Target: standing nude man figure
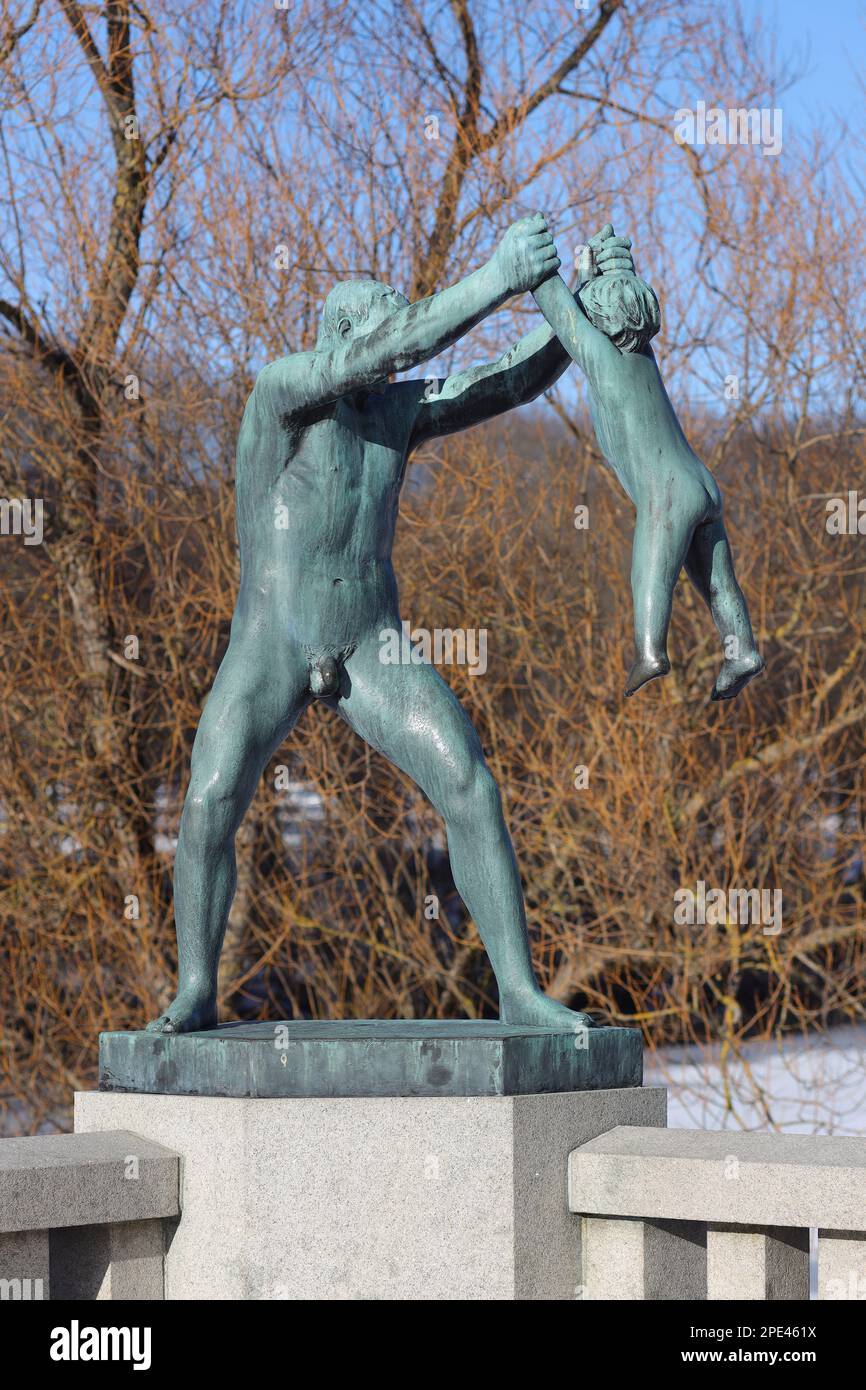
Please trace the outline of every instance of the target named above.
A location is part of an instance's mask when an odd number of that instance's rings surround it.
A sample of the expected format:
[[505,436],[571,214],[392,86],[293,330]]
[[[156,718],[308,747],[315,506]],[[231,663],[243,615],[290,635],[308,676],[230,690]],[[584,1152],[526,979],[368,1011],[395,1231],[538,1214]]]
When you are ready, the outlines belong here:
[[[370,744],[415,780],[445,820],[453,878],[477,926],[498,980],[502,1021],[572,1028],[590,1021],[545,997],[533,976],[519,874],[496,787],[473,727],[450,688],[431,665],[384,665],[379,660],[382,628],[401,630],[397,586],[391,559],[400,492],[409,455],[421,442],[465,428],[533,399],[553,383],[571,360],[546,324],[521,340],[499,361],[448,377],[433,395],[424,380],[389,383],[390,374],[408,370],[446,349],[512,295],[532,290],[560,266],[545,219],[538,213],[511,226],[488,264],[459,284],[413,306],[388,286],[370,280],[342,282],[327,296],[316,351],[280,358],[263,369],[246,404],[238,441],[236,490],[241,579],[229,645],[197,730],[176,858],[174,894],[179,956],[178,996],[149,1029],[177,1033],[215,1026],[217,967],[236,877],[233,839],[264,767],[313,698],[325,699]],[[595,241],[596,261],[611,268],[632,268],[626,242],[610,238]]]

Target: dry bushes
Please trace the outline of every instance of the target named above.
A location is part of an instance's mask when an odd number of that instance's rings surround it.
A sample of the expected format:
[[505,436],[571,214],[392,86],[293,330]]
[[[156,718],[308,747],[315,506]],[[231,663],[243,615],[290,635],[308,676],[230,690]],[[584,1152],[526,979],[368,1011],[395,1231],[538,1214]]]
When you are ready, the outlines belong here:
[[[540,0],[534,25],[506,2],[302,4],[277,14],[262,5],[108,6],[27,8],[11,2],[0,45],[0,100],[7,179],[0,194],[0,494],[45,501],[45,543],[2,536],[0,660],[0,1123],[9,1130],[65,1121],[70,1086],[92,1084],[98,1030],[139,1025],[167,1000],[174,972],[170,861],[193,733],[226,640],[237,582],[231,475],[237,419],[254,373],[270,356],[313,343],[318,305],[336,279],[371,272],[403,288],[434,289],[479,265],[513,216],[549,207],[565,254],[612,215],[662,297],[664,370],[687,427],[724,487],[740,573],[770,670],[732,707],[706,703],[718,654],[710,620],[684,584],[674,611],[672,676],[625,703],[621,689],[631,624],[627,576],[632,510],[594,460],[569,379],[558,396],[562,432],[548,408],[441,445],[410,472],[396,554],[404,614],[418,627],[487,629],[488,672],[445,671],[476,724],[503,792],[523,875],[537,964],[549,990],[610,1019],[640,1021],[650,1042],[719,1037],[735,1052],[742,1037],[862,1017],[864,613],[864,538],[826,532],[825,497],[844,496],[863,479],[863,229],[855,139],[808,149],[788,140],[778,161],[739,147],[685,150],[673,142],[668,82],[686,72],[692,100],[775,103],[780,76],[734,7],[635,0],[584,26],[567,0]],[[325,710],[313,708],[270,766],[238,839],[239,881],[221,978],[225,1014],[476,1015],[495,1009],[489,967],[451,884],[440,824],[421,796]],[[766,935],[760,923],[677,926],[675,893],[706,886],[783,892],[783,931]],[[493,357],[530,316],[524,303],[484,325],[462,357]],[[574,529],[574,507],[589,504],[589,530]],[[438,113],[439,140],[427,139],[427,113]]]

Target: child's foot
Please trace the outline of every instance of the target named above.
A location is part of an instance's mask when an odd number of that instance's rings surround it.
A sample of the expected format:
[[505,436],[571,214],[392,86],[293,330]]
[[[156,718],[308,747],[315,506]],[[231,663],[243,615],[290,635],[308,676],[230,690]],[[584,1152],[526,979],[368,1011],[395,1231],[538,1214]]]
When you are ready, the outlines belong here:
[[638,658],[633,665],[628,675],[625,690],[625,695],[630,696],[637,692],[642,686],[654,679],[668,674],[670,670],[670,662],[666,655],[652,657],[644,656]]
[[725,660],[717,678],[711,694],[711,699],[715,701],[732,699],[738,695],[748,682],[764,670],[765,664],[760,654],[756,651],[746,657],[738,660]]

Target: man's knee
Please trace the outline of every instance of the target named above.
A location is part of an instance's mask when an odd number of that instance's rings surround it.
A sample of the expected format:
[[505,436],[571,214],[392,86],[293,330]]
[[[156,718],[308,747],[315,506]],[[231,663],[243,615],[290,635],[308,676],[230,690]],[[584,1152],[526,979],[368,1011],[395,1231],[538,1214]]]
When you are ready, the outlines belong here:
[[181,823],[181,836],[186,847],[204,850],[216,850],[230,842],[242,817],[245,804],[236,789],[231,789],[213,778],[199,780],[193,775],[184,804]]
[[458,824],[482,824],[501,817],[501,800],[499,790],[493,776],[483,762],[475,762],[450,777],[445,787],[440,811],[447,822]]

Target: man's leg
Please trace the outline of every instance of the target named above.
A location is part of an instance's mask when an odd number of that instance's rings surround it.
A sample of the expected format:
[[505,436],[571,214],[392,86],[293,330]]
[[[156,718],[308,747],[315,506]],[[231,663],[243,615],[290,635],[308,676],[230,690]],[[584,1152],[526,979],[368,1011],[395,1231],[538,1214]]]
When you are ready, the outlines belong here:
[[373,637],[362,644],[346,663],[347,680],[339,711],[358,734],[410,776],[420,786],[445,821],[452,872],[459,891],[476,924],[497,978],[502,1021],[575,1029],[591,1021],[548,998],[538,988],[531,962],[521,883],[496,784],[485,763],[479,739],[458,699],[430,665],[383,665],[379,660],[379,645]]
[[217,968],[228,916],[236,885],[234,837],[267,760],[289,732],[307,701],[308,668],[302,655],[283,645],[232,639],[204,708],[194,743],[190,781],[183,809],[174,872],[174,907],[178,943],[179,975],[177,996],[166,1012],[147,1026],[151,1032],[184,1032],[216,1025]]
[[724,648],[726,658],[715,682],[711,698],[715,700],[734,698],[747,683],[764,669],[764,662],[757,650],[745,599],[736,579],[731,549],[723,522],[719,518],[696,528],[685,562],[688,575],[709,608]]

